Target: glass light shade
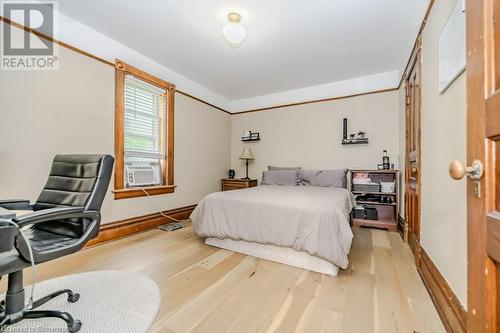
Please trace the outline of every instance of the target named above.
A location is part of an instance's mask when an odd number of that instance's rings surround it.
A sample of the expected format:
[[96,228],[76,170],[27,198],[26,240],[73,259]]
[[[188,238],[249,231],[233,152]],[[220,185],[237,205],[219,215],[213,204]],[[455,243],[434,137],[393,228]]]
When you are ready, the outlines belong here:
[[238,48],[242,43],[246,36],[246,34],[245,30],[241,24],[233,22],[229,23],[223,28],[222,33],[227,42],[229,43],[231,47],[236,48]]

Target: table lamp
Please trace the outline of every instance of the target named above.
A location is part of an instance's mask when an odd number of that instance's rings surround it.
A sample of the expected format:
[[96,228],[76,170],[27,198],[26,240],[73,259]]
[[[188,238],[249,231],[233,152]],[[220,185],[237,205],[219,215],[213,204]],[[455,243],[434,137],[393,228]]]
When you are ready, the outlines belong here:
[[241,179],[250,179],[248,176],[248,161],[250,160],[254,160],[254,157],[250,148],[244,148],[240,157],[238,158],[241,159],[242,159],[246,161],[246,177]]

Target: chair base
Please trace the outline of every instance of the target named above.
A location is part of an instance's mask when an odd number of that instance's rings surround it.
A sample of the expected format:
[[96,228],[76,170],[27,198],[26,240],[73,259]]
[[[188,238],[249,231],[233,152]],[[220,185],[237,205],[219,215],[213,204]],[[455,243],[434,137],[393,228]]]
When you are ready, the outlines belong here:
[[8,287],[5,301],[1,301],[0,306],[0,332],[4,331],[9,326],[15,324],[25,319],[54,318],[58,318],[65,321],[68,328],[68,332],[73,333],[79,332],[82,326],[81,321],[74,319],[69,313],[58,311],[34,310],[58,296],[66,294],[68,302],[74,303],[79,300],[80,295],[75,293],[68,289],[58,291],[50,294],[34,302],[31,308],[26,308],[25,303],[25,293],[22,282],[23,280],[23,272],[21,270],[16,272],[9,274],[8,281]]

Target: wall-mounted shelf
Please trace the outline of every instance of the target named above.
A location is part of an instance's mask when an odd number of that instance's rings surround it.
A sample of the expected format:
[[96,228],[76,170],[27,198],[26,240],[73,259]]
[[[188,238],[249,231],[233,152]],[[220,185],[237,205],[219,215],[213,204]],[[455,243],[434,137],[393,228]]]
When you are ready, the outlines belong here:
[[260,137],[258,138],[248,138],[242,137],[241,140],[243,142],[249,142],[256,141],[260,141]]
[[240,138],[242,142],[249,142],[260,141],[260,133],[258,132],[245,131],[244,136]]
[[347,122],[348,120],[347,118],[343,118],[343,135],[341,143],[343,145],[351,145],[364,144],[368,144],[369,142],[368,138],[364,137],[366,133],[363,131],[359,131],[353,134],[348,135],[348,126]]
[[349,145],[364,144],[368,144],[369,142],[368,138],[363,138],[365,139],[343,139],[341,143],[343,145]]

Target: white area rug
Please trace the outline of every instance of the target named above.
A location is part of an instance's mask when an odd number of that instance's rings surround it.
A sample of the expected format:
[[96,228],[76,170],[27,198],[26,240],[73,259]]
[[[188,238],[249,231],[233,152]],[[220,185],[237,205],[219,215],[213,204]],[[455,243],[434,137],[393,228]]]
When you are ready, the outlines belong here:
[[[135,333],[148,332],[158,312],[161,301],[161,292],[157,284],[145,276],[135,273],[115,271],[96,271],[62,277],[38,283],[35,287],[35,300],[60,289],[69,289],[81,295],[79,301],[73,304],[68,302],[65,294],[48,302],[36,310],[55,310],[67,312],[83,323],[80,333]],[[56,319],[43,319],[31,320],[27,319],[8,327],[4,332],[68,332],[64,321]],[[26,299],[30,296],[31,286],[25,287]]]

